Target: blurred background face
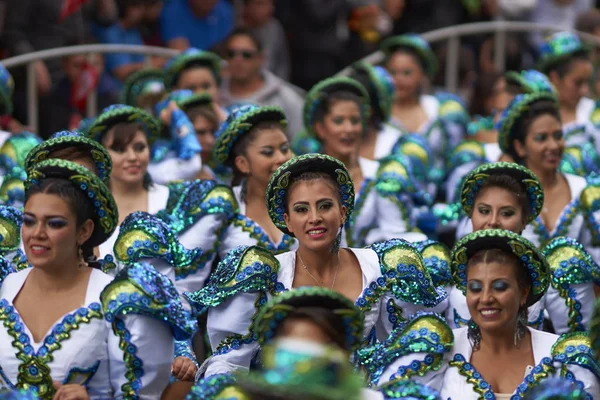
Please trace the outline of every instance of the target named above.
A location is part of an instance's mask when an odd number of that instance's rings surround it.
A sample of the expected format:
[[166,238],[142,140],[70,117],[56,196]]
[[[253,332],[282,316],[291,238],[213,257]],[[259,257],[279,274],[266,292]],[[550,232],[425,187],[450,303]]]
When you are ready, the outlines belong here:
[[592,63],[586,60],[574,60],[568,73],[565,74],[562,78],[558,77],[556,73],[551,73],[551,80],[557,89],[561,105],[565,105],[571,108],[575,108],[581,99],[581,98],[589,95],[591,81],[593,73],[593,68]]
[[136,26],[140,24],[144,21],[146,14],[146,5],[141,2],[139,3],[133,4],[127,7],[125,13],[124,17],[128,22],[130,26]]
[[163,8],[163,2],[162,0],[156,1],[152,1],[146,6],[144,20],[147,22],[153,22],[158,21],[159,18]]
[[218,101],[218,84],[212,71],[208,68],[199,66],[194,66],[196,67],[189,68],[182,71],[176,85],[178,89],[184,89],[191,90],[194,94],[209,93],[214,101]]
[[226,52],[226,56],[228,60],[228,71],[231,80],[242,81],[247,81],[259,75],[264,61],[263,55],[259,51],[256,45],[250,37],[243,35],[238,35],[230,38]]
[[208,15],[220,0],[188,0],[188,3],[193,12],[198,16],[202,17]]
[[100,76],[104,71],[104,60],[101,54],[94,54],[90,56],[84,55],[75,55],[67,57],[64,60],[63,68],[65,75],[70,82],[75,82],[79,79],[86,68],[94,68]]
[[416,58],[412,55],[405,52],[398,51],[391,56],[387,63],[386,67],[392,76],[395,84],[395,98],[398,100],[402,100],[409,99],[417,95],[422,84],[425,76],[421,66]]
[[273,16],[274,8],[273,0],[250,0],[245,3],[244,9],[244,18],[248,20],[252,23],[257,25],[261,25],[267,23],[271,18]]

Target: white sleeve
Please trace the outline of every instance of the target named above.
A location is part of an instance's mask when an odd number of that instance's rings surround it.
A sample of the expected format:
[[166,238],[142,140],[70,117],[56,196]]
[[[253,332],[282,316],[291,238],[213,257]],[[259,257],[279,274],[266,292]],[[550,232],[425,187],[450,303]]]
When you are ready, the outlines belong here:
[[[138,396],[139,399],[155,400],[160,398],[163,391],[169,383],[174,353],[174,341],[170,327],[162,321],[139,315],[131,314],[123,317],[114,323],[122,333],[122,340],[114,332],[110,325],[108,343],[110,378],[115,398],[130,398]],[[119,345],[122,341],[125,354]],[[139,389],[134,388],[139,384]]]
[[[551,285],[548,290],[545,297],[545,306],[553,325],[556,334],[563,334],[569,332],[576,328],[569,327],[570,314],[574,311],[570,309],[576,307],[574,302],[571,307],[567,304],[567,300],[560,296],[558,290]],[[595,297],[593,287],[593,283],[588,283],[576,284],[570,285],[569,292],[569,296],[574,301],[578,303],[580,307],[578,311],[582,316],[581,324],[585,329],[589,328],[592,316]]]
[[592,396],[592,399],[600,399],[600,383],[598,379],[595,374],[588,370],[580,366],[576,365],[568,365],[567,367],[574,375],[577,380],[583,383],[585,391]]
[[202,167],[202,163],[200,154],[196,154],[188,160],[184,160],[177,157],[170,151],[166,158],[159,162],[148,164],[148,172],[151,176],[154,183],[161,184],[167,184],[174,181],[183,180],[190,180],[196,178]]
[[377,220],[376,227],[369,232],[366,239],[366,243],[370,244],[397,238],[406,240],[412,242],[427,240],[427,236],[419,232],[413,232],[414,228],[414,223],[412,213],[413,206],[412,202],[407,196],[403,195],[396,201],[382,196],[375,192],[376,210],[376,218]]
[[201,369],[206,377],[216,374],[233,372],[237,370],[248,370],[252,360],[258,351],[259,347],[257,342],[250,340],[238,340],[235,344],[223,342],[234,335],[247,336],[252,319],[256,311],[255,304],[258,294],[254,293],[239,293],[232,298],[215,307],[208,308],[207,333],[214,354],[202,365]]

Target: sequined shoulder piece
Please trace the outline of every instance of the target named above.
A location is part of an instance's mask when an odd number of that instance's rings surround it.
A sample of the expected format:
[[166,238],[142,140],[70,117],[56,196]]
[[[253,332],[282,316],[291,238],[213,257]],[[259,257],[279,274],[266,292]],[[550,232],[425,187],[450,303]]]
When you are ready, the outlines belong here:
[[582,209],[587,226],[590,231],[592,238],[592,246],[600,246],[600,217],[596,211],[600,211],[600,175],[592,175],[586,178],[587,184],[583,191],[581,192],[579,200],[579,205]]
[[171,144],[168,140],[158,139],[152,147],[151,160],[153,163],[157,163],[161,162],[165,160],[171,148]]
[[205,267],[208,258],[203,253],[201,249],[188,250],[182,245],[169,225],[157,217],[145,212],[133,212],[123,221],[114,248],[115,258],[125,264],[137,263],[145,258],[161,259],[174,266],[177,278],[181,279]]
[[584,368],[594,373],[597,378],[600,379],[600,368],[592,350],[592,342],[588,332],[573,332],[562,335],[555,343],[552,347],[551,353],[554,361],[562,364],[561,371],[561,375],[567,374],[566,365],[576,365]]
[[2,283],[6,277],[7,276],[11,273],[16,272],[16,271],[15,267],[11,264],[12,263],[3,257],[0,257],[0,288],[2,285]]
[[402,365],[395,371],[391,379],[408,379],[415,375],[422,376],[429,371],[439,369],[442,365],[443,357],[445,353],[451,350],[454,342],[454,335],[444,318],[435,313],[417,313],[408,321],[402,324],[393,330],[388,339],[383,342],[358,350],[359,361],[369,373],[372,384],[377,384],[384,370],[396,360],[401,357],[413,354],[427,354],[423,361],[414,360],[407,365]]
[[439,92],[435,94],[435,96],[439,103],[438,118],[444,119],[450,121],[466,126],[470,122],[469,114],[462,100],[457,96],[451,93],[445,92]]
[[566,285],[587,283],[593,281],[597,284],[600,284],[600,268],[589,254],[585,250],[582,244],[572,238],[566,237],[558,237],[549,242],[542,251],[548,262],[551,272],[551,283],[557,289],[568,286]]
[[146,263],[135,263],[120,271],[112,282],[101,292],[101,301],[106,320],[113,324],[113,329],[117,328],[120,317],[129,314],[145,315],[166,322],[171,328],[176,340],[186,340],[194,333],[197,327],[190,314],[183,307],[177,291],[172,282],[165,276],[156,271],[154,267]]
[[376,389],[383,394],[385,400],[402,400],[406,399],[415,400],[441,400],[440,394],[436,390],[415,381],[404,379],[396,379],[389,382]]
[[384,158],[379,161],[379,166],[376,174],[375,187],[379,195],[385,197],[402,201],[401,196],[407,194],[411,196],[417,204],[431,204],[431,199],[429,194],[419,189],[414,183],[416,181],[411,168],[411,161],[400,154],[395,154]]
[[227,254],[224,259],[220,261],[216,269],[210,277],[205,287],[198,291],[183,294],[198,311],[206,307],[213,307],[217,306],[226,300],[240,293],[270,293],[274,294],[285,290],[284,285],[277,281],[280,263],[268,250],[255,246],[239,246]]
[[427,240],[425,241],[417,242],[413,244],[421,254],[423,258],[426,267],[432,279],[435,286],[441,286],[445,287],[453,284],[450,267],[450,251],[443,243],[431,240]]
[[0,255],[4,255],[10,252],[16,251],[19,247],[21,238],[21,229],[23,218],[23,213],[18,209],[14,207],[0,205]]
[[485,150],[482,144],[475,140],[465,140],[458,145],[452,152],[448,161],[448,170],[450,171],[458,167],[467,163],[474,162],[478,164],[482,164],[486,162],[486,157]]
[[357,305],[364,307],[374,303],[386,292],[391,292],[397,299],[414,304],[422,304],[428,307],[434,307],[446,298],[447,294],[443,288],[435,286],[419,251],[410,243],[401,239],[393,239],[388,241],[374,244],[368,247],[376,252],[379,258],[382,276],[365,289],[357,301]]
[[193,226],[200,218],[206,215],[222,214],[225,220],[228,221],[235,215],[239,208],[236,198],[231,189],[224,185],[217,184],[216,182],[207,180],[196,180],[177,184],[169,186],[170,192],[166,208],[160,211],[157,215],[171,226],[178,235]]
[[186,400],[248,400],[249,398],[242,391],[235,387],[235,377],[230,374],[217,374],[203,379],[196,383],[186,398]]

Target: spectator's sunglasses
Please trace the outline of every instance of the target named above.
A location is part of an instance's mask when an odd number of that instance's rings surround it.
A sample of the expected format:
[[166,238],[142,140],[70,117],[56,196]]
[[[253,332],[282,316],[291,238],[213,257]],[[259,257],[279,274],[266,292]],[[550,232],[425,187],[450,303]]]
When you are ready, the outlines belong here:
[[233,59],[237,56],[241,56],[244,60],[249,60],[256,56],[257,52],[256,51],[248,50],[240,50],[228,49],[226,55],[228,59]]

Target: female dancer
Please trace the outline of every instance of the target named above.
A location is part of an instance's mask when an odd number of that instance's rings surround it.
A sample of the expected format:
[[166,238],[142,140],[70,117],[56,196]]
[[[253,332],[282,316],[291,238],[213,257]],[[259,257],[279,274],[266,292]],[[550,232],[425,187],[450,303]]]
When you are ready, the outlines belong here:
[[[475,169],[465,178],[461,192],[461,203],[464,212],[469,218],[474,231],[500,228],[521,234],[526,226],[539,216],[544,202],[543,190],[537,177],[526,168],[513,163],[487,164]],[[571,239],[564,243],[564,238],[556,238],[546,246],[551,249],[560,244],[564,251],[570,252],[577,261],[579,266],[573,264],[559,265],[554,258],[550,260],[552,284],[544,298],[530,308],[528,322],[531,327],[541,328],[545,309],[548,313],[555,332],[560,334],[578,330],[587,330],[591,319],[594,295],[592,282],[597,279],[600,269],[578,243]],[[460,291],[453,287],[449,292],[449,308],[447,316],[450,326],[458,328],[465,325],[470,320],[464,297]]]
[[221,70],[221,59],[214,53],[199,50],[194,48],[190,48],[183,53],[171,59],[165,67],[164,78],[165,76],[165,85],[168,92],[179,89],[185,89],[190,90],[195,93],[208,93],[218,103],[219,87],[221,80],[220,72]]
[[[382,164],[359,156],[361,142],[369,120],[369,99],[366,90],[355,79],[336,77],[321,81],[310,90],[304,104],[304,121],[308,131],[321,142],[322,152],[343,162],[349,172],[355,187],[356,199],[355,212],[347,222],[342,242],[357,248],[383,240],[394,238],[404,238],[411,241],[426,240],[425,236],[417,231],[412,213],[412,194],[418,191],[408,176],[407,168],[397,159],[389,159]],[[379,184],[387,178],[388,172],[392,172],[396,181],[395,190],[385,190],[391,186]]]
[[221,261],[214,276],[203,290],[188,295],[188,299],[198,307],[208,307],[208,333],[214,353],[201,370],[206,376],[249,368],[252,359],[258,348],[255,338],[255,325],[252,321],[257,307],[268,297],[277,296],[287,289],[308,286],[328,287],[353,301],[365,314],[365,326],[361,340],[375,340],[373,328],[377,326],[377,335],[381,338],[398,322],[420,309],[437,306],[444,301],[446,295],[442,288],[435,288],[418,251],[406,241],[396,240],[375,245],[370,249],[358,249],[340,248],[341,228],[354,209],[354,185],[346,168],[340,161],[325,155],[314,154],[296,157],[285,163],[273,175],[266,191],[270,217],[277,228],[298,240],[299,250],[280,254],[274,258],[266,249],[241,247],[230,253]]
[[123,85],[120,98],[120,102],[127,105],[140,108],[152,114],[154,113],[156,104],[159,103],[166,93],[165,88],[163,71],[159,69],[148,68],[133,73],[128,76]]
[[[169,281],[162,280],[152,268],[140,264],[114,279],[97,269],[93,249],[109,237],[116,227],[118,210],[108,189],[90,170],[68,161],[47,159],[30,168],[27,184],[22,233],[25,252],[31,267],[7,276],[0,288],[0,347],[1,388],[34,390],[41,399],[158,398],[169,381],[173,352],[173,332],[185,339],[181,326],[182,305]],[[147,285],[154,280],[162,285]]]
[[[533,244],[521,236],[505,230],[484,230],[470,234],[457,243],[452,254],[452,272],[458,287],[466,294],[468,307],[472,317],[467,327],[452,330],[453,342],[448,346],[423,346],[435,349],[399,357],[382,372],[382,381],[410,376],[440,391],[442,398],[476,399],[481,398],[508,399],[515,395],[522,398],[542,380],[555,375],[566,377],[593,398],[600,396],[598,366],[593,358],[589,336],[582,332],[561,337],[526,327],[526,309],[541,298],[549,285],[549,269],[546,259]],[[401,354],[418,341],[422,343],[429,340],[440,341],[434,330],[421,330],[418,317],[393,334],[385,347]]]

